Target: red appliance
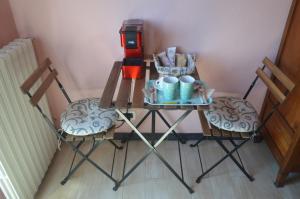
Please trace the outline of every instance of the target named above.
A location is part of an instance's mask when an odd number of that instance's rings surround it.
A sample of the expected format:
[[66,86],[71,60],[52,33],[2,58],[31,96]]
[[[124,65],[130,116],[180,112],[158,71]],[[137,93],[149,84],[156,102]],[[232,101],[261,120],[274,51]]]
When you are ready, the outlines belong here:
[[134,57],[132,58],[143,57],[143,20],[136,19],[132,19],[130,20],[126,20],[124,21],[120,30],[121,44],[121,45],[124,49],[125,58]]
[[125,58],[123,60],[122,71],[122,75],[124,79],[137,79],[142,78],[144,77],[144,73],[143,71],[145,67],[144,65],[143,56],[143,20],[135,19],[131,19],[129,20],[125,20],[123,23],[121,28],[119,32],[120,32],[121,45],[124,49],[124,54]]
[[143,61],[143,59],[139,58],[125,58],[123,59],[122,70],[122,75],[123,79],[139,79],[144,77],[145,73],[145,69]]

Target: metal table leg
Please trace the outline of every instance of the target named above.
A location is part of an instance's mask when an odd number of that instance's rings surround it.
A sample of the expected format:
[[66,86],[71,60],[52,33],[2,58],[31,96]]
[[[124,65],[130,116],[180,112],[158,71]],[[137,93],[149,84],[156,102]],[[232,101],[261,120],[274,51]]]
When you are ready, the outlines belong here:
[[175,176],[189,191],[190,193],[194,192],[191,187],[188,186],[185,182],[169,164],[158,152],[156,149],[177,126],[182,121],[193,111],[191,110],[186,111],[171,127],[170,125],[170,127],[156,143],[155,143],[153,147],[148,141],[142,134],[126,117],[119,109],[116,109],[116,111],[120,116],[133,130],[142,140],[150,149],[132,168],[128,171],[120,181],[116,183],[116,185],[113,189],[113,190],[117,190],[120,185],[137,167],[153,152],[163,163]]
[[[169,129],[171,126],[168,122],[158,110],[156,110],[156,112],[166,125]],[[185,140],[180,136],[176,133],[177,132],[173,130],[172,132],[182,144],[185,144],[186,142],[186,140]]]
[[[136,126],[138,129],[140,125],[147,119],[151,112],[151,110],[149,110],[145,115],[139,122]],[[133,135],[134,131],[132,130],[128,138],[121,141],[121,143],[124,143],[128,141],[128,139],[129,141],[132,135]]]
[[152,110],[151,113],[151,120],[152,118],[151,127],[151,134],[152,136],[151,141],[151,145],[154,145],[155,141],[155,125],[156,127],[155,122],[156,121],[155,118],[156,120],[155,115],[156,112]]
[[206,138],[207,137],[203,136],[194,144],[190,144],[190,147],[193,147],[198,146],[199,143],[206,139]]

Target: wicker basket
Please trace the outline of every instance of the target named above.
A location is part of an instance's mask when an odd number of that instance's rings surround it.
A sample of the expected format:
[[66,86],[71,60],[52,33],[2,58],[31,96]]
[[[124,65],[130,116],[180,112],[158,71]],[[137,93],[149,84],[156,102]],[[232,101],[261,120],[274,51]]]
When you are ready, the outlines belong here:
[[196,59],[195,55],[190,54],[186,54],[187,58],[187,64],[189,64],[185,67],[173,66],[161,66],[160,61],[157,55],[155,54],[153,54],[154,63],[158,73],[162,75],[168,75],[177,76],[188,75],[192,74],[195,70],[196,64]]

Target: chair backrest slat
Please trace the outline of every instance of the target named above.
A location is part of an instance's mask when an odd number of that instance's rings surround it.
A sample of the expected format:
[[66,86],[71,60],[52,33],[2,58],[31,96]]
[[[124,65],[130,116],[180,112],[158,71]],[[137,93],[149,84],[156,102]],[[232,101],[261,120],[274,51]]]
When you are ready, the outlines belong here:
[[256,72],[256,73],[262,80],[268,88],[270,91],[274,96],[280,103],[284,103],[282,102],[284,101],[286,97],[281,91],[272,81],[262,70],[261,68],[258,68]]
[[263,64],[269,68],[269,69],[272,73],[286,88],[287,89],[291,92],[295,86],[295,84],[280,70],[277,66],[273,64],[271,60],[266,57],[263,61]]
[[30,101],[33,106],[36,106],[37,105],[39,101],[45,93],[47,89],[48,89],[51,84],[55,79],[58,74],[56,70],[54,68],[50,74],[49,74],[45,80],[36,91],[31,98],[31,100]]
[[51,63],[50,59],[47,58],[32,74],[33,75],[29,76],[21,86],[21,89],[23,93],[27,93],[35,83],[41,76],[46,69],[51,65]]

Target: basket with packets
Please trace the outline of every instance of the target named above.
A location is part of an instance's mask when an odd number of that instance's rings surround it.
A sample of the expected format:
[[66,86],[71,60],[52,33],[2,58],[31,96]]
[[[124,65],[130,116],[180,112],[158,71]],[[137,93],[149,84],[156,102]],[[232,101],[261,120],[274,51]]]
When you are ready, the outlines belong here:
[[196,64],[196,60],[195,55],[189,53],[185,54],[176,53],[176,47],[169,47],[171,48],[167,48],[167,52],[165,51],[158,54],[153,54],[154,63],[158,73],[162,75],[170,75],[175,76],[188,75],[192,74],[195,70]]

